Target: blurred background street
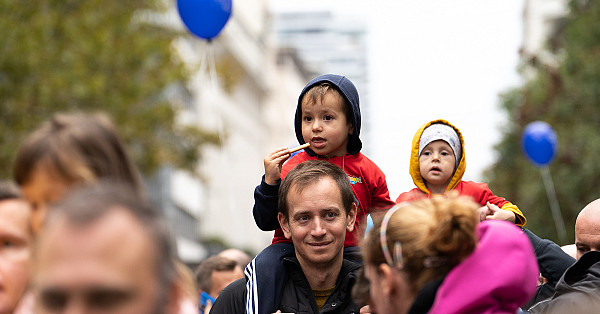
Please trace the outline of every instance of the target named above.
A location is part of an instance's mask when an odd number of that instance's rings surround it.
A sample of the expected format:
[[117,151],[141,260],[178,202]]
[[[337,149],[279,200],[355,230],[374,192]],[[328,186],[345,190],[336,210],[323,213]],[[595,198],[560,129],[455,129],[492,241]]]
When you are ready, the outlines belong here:
[[[134,1],[125,5],[92,0],[81,6],[77,1],[38,1],[24,5],[7,0],[0,0],[0,105],[3,113],[0,158],[5,165],[2,175],[10,179],[10,166],[15,148],[26,134],[55,111],[106,111],[115,120],[144,175],[153,200],[164,210],[176,234],[179,255],[190,266],[225,248],[236,247],[254,255],[270,243],[273,233],[258,230],[252,216],[253,192],[264,171],[263,158],[278,147],[297,145],[292,124],[298,96],[305,83],[319,74],[332,73],[348,76],[356,85],[361,96],[363,153],[375,162],[386,174],[391,199],[414,187],[407,169],[413,133],[425,122],[438,118],[449,120],[464,133],[468,166],[464,179],[490,183],[493,191],[519,205],[541,236],[554,237],[553,225],[548,218],[548,206],[538,172],[528,164],[519,151],[518,135],[525,124],[533,120],[560,121],[562,111],[551,106],[553,99],[534,96],[562,91],[555,86],[527,89],[553,70],[559,68],[566,55],[562,45],[571,33],[562,33],[569,10],[568,0],[460,0],[293,1],[285,0],[233,0],[232,15],[218,35],[209,41],[188,32],[178,13],[175,1]],[[572,190],[564,191],[558,186],[559,201],[565,201],[567,229],[572,229],[573,215],[595,194],[588,189],[575,196],[569,191],[593,184],[588,180],[568,183]],[[563,150],[556,162],[565,164],[568,150]],[[587,134],[598,128],[588,123],[589,129],[579,131]],[[571,174],[567,172],[554,177],[557,182]],[[96,9],[102,3],[110,6],[105,10]],[[598,101],[595,93],[588,108]]]

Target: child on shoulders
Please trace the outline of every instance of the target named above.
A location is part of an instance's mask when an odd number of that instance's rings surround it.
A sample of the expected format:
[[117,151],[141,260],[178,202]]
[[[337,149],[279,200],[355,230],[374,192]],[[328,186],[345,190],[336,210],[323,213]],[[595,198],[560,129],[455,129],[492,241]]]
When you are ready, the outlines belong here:
[[[364,236],[366,214],[372,211],[385,210],[394,205],[390,198],[385,176],[375,163],[361,153],[362,143],[359,137],[361,122],[358,91],[349,79],[341,75],[326,74],[311,80],[300,93],[295,116],[295,131],[299,144],[309,143],[310,146],[291,157],[289,148],[281,148],[268,155],[264,160],[265,174],[261,183],[255,190],[255,203],[253,211],[255,221],[261,230],[275,230],[275,235],[271,245],[262,251],[250,264],[245,271],[248,281],[248,293],[247,300],[251,300],[247,306],[246,313],[273,313],[279,304],[281,288],[274,285],[286,274],[282,258],[294,255],[294,247],[281,231],[277,218],[278,187],[281,181],[292,168],[303,161],[319,159],[328,161],[338,166],[348,174],[358,210],[354,231],[346,234],[344,254],[345,258],[360,260],[359,240]],[[252,292],[264,297],[252,296]],[[253,300],[258,300],[259,304],[255,304]]]
[[501,197],[494,195],[487,184],[461,180],[466,169],[466,165],[463,136],[458,129],[447,121],[441,119],[431,121],[423,125],[416,133],[412,142],[409,173],[417,187],[398,196],[397,203],[430,197],[435,194],[443,194],[448,191],[453,190],[458,191],[460,195],[470,196],[481,205],[480,212],[480,220],[492,219],[509,221],[519,226],[525,225],[526,219],[518,207]]

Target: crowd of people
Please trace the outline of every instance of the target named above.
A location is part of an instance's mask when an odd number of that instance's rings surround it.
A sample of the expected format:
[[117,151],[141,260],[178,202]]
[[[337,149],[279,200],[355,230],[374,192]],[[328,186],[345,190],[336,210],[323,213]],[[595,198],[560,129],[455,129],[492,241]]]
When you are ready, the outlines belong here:
[[[110,119],[102,114],[58,113],[30,134],[17,151],[13,167],[13,180],[0,184],[0,313],[404,313],[594,313],[600,306],[600,200],[593,200],[580,212],[575,227],[575,259],[551,241],[537,237],[532,230],[525,229],[526,217],[519,207],[503,197],[495,195],[485,183],[461,180],[466,170],[465,141],[459,129],[444,119],[431,120],[418,129],[411,144],[409,172],[416,187],[391,200],[383,172],[361,152],[361,117],[358,92],[349,78],[328,73],[311,80],[299,94],[294,122],[298,144],[309,144],[296,154],[284,146],[264,157],[264,175],[254,192],[253,213],[258,229],[274,232],[273,242],[253,258],[244,252],[233,248],[203,260],[194,271],[178,259],[171,233],[160,210],[148,201],[139,173]],[[375,224],[367,229],[366,217],[371,216]]]

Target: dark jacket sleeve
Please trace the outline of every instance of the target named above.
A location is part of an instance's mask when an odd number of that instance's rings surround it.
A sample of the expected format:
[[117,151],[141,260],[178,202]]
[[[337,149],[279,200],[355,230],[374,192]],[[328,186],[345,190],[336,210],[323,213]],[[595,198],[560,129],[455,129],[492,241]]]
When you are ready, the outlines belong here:
[[253,209],[253,214],[255,222],[260,229],[264,231],[270,231],[278,229],[280,226],[277,218],[278,212],[278,191],[281,181],[278,181],[276,185],[270,185],[265,182],[263,176],[260,184],[255,188],[254,195],[255,203]]
[[209,313],[211,314],[245,313],[245,299],[246,295],[245,291],[246,283],[245,278],[242,278],[235,281],[230,284],[223,290],[221,292],[215,301]]
[[524,308],[526,309],[536,303],[553,296],[556,284],[564,273],[576,260],[562,250],[560,246],[549,240],[540,238],[528,229],[524,229],[525,234],[527,235],[533,246],[537,259],[540,271],[543,277],[547,279],[549,282],[539,286],[535,296]]

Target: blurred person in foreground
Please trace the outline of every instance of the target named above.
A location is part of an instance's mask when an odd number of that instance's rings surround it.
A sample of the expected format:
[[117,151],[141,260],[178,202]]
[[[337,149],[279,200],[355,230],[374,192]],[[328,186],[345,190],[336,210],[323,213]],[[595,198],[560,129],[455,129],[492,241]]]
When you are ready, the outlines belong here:
[[201,313],[208,313],[214,302],[224,288],[234,281],[244,277],[243,270],[234,260],[219,255],[215,255],[208,258],[201,263],[197,268],[195,272],[198,287],[199,303]]
[[60,202],[51,206],[34,251],[32,284],[36,313],[177,313],[182,294],[173,261],[175,249],[163,217],[147,204],[136,197],[131,187],[110,182],[106,182],[73,190]]
[[370,283],[370,312],[377,313],[515,313],[535,292],[538,275],[537,263],[530,243],[521,230],[509,222],[497,220],[486,220],[479,223],[478,205],[468,198],[452,192],[445,196],[434,196],[430,198],[397,205],[388,211],[382,220],[377,221],[367,235],[362,247],[366,277]]
[[[310,160],[299,164],[291,170],[283,180],[279,189],[279,210],[278,219],[285,237],[292,240],[294,247],[294,255],[283,259],[287,277],[282,284],[281,298],[277,305],[277,313],[359,313],[359,308],[351,299],[351,290],[356,280],[360,265],[350,260],[344,259],[344,242],[346,234],[353,231],[356,217],[356,206],[348,177],[342,169],[330,162],[319,160]],[[247,283],[244,278],[234,282],[222,291],[211,309],[211,313],[243,313],[248,310],[246,295]],[[277,296],[261,294],[259,298],[274,298]]]
[[198,288],[194,272],[183,262],[180,260],[175,260],[174,263],[178,278],[178,282],[182,290],[183,296],[180,300],[179,309],[179,313],[182,314],[192,313],[196,314],[198,311]]
[[102,179],[108,179],[129,185],[136,196],[144,198],[144,189],[139,172],[131,160],[121,139],[116,129],[108,117],[104,114],[58,113],[43,123],[29,135],[18,149],[13,166],[13,175],[16,182],[20,187],[24,197],[32,206],[32,226],[34,233],[38,232],[43,223],[48,205],[59,200],[72,188],[79,185],[93,184]]
[[18,188],[13,184],[9,182],[0,182],[0,242],[2,246],[0,250],[0,314],[9,313],[26,313],[29,309],[29,303],[25,297],[30,275],[31,253],[33,242],[33,237],[29,223],[31,213],[29,205],[25,201],[21,199]]

